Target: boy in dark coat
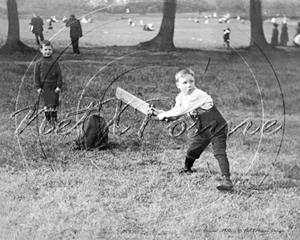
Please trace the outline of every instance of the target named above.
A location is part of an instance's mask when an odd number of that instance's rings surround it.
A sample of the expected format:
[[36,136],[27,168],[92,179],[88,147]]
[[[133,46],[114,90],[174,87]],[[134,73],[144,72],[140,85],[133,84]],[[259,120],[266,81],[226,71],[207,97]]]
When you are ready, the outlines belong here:
[[73,48],[74,55],[78,55],[80,54],[79,47],[79,38],[83,37],[82,36],[82,29],[80,21],[77,19],[76,19],[74,14],[71,14],[69,20],[66,21],[66,27],[70,27],[70,36]]
[[34,72],[35,86],[37,90],[38,94],[40,94],[43,101],[46,119],[51,123],[57,122],[57,108],[59,105],[59,94],[61,90],[62,84],[62,73],[59,64],[56,59],[53,59],[52,55],[53,51],[53,47],[50,41],[45,40],[41,43],[40,50],[43,56],[42,58],[38,60],[35,64]]

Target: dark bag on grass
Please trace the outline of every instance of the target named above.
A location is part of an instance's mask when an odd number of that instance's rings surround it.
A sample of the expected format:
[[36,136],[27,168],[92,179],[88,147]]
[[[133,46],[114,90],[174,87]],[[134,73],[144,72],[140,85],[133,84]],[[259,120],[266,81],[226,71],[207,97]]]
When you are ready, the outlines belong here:
[[84,149],[89,150],[97,148],[100,150],[106,149],[108,146],[108,130],[106,121],[102,116],[94,114],[87,117],[84,121],[82,127],[82,133],[79,137],[75,142],[76,146],[75,148],[76,150],[80,150]]

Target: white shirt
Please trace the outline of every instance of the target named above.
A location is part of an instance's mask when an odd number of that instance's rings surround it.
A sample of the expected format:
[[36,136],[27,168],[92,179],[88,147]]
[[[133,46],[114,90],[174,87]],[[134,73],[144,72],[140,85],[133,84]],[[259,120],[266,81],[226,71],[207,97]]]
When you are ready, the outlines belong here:
[[190,95],[184,95],[181,91],[178,95],[175,100],[176,102],[174,107],[170,110],[163,113],[163,115],[167,118],[172,117],[176,117],[184,115],[191,112],[196,109],[200,108],[204,110],[209,110],[213,105],[213,101],[210,95],[209,95],[205,92],[197,88],[196,87]]

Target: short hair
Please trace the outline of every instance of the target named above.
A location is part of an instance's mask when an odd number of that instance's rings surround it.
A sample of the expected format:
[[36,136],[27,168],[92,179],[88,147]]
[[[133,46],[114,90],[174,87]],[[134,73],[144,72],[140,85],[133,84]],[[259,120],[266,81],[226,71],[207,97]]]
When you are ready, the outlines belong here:
[[187,75],[191,75],[193,77],[195,76],[194,72],[189,68],[182,68],[184,69],[180,69],[175,75],[175,80],[177,83],[179,79],[186,76]]
[[43,40],[42,42],[41,40],[40,47],[41,48],[43,48],[43,46],[51,46],[52,50],[53,48],[53,47],[52,43],[48,40]]

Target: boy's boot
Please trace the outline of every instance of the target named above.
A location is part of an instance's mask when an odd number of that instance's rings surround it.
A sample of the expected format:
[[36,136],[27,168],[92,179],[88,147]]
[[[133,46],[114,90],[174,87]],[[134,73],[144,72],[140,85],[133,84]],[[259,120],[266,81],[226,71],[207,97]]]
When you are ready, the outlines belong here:
[[231,191],[229,190],[233,189],[233,184],[230,178],[230,176],[227,176],[225,175],[221,177],[223,178],[221,184],[218,186],[217,187],[218,190],[223,191]]
[[57,122],[57,110],[56,112],[55,110],[51,112],[51,117],[54,122]]
[[48,122],[51,120],[51,113],[49,111],[45,111],[45,117]]
[[195,159],[193,159],[186,157],[185,162],[185,167],[180,170],[179,173],[192,173],[196,171],[191,169],[195,161]]

